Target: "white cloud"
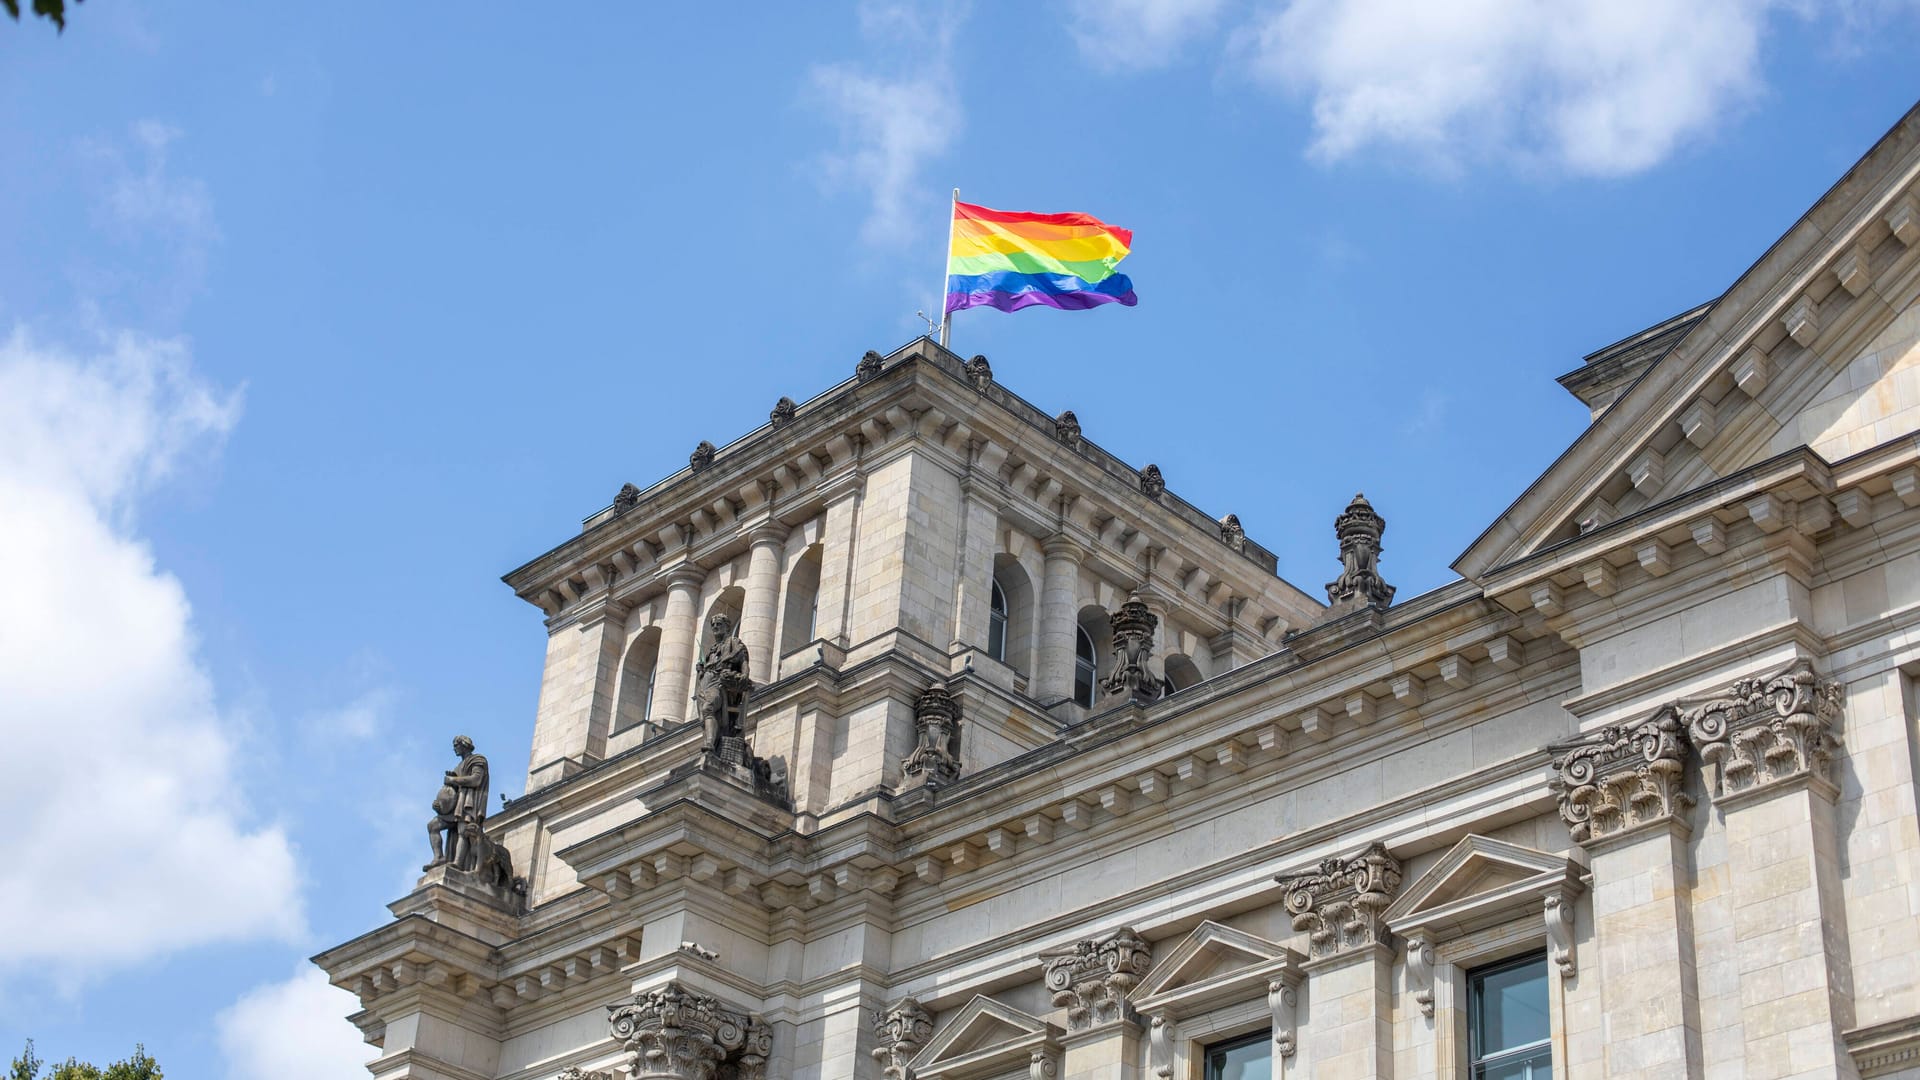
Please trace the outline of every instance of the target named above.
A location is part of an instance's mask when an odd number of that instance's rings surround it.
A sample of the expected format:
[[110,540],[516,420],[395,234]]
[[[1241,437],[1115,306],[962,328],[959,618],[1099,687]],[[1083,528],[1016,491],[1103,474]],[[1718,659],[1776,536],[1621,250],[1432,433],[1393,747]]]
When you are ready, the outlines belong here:
[[318,968],[304,967],[287,980],[255,987],[218,1015],[215,1024],[230,1080],[333,1080],[366,1075],[364,1065],[376,1053],[345,1018],[361,1008],[353,995],[330,985]]
[[211,252],[220,239],[211,196],[200,179],[177,175],[170,165],[171,148],[185,136],[177,127],[152,119],[135,122],[124,139],[81,139],[78,150],[89,168],[94,225],[120,245],[111,258],[74,270],[89,308],[120,294],[141,304],[149,315],[177,319],[206,280]]
[[301,725],[301,730],[312,733],[323,740],[360,740],[368,738],[379,732],[395,700],[395,695],[391,687],[379,686],[362,692],[341,706],[320,712]]
[[1073,0],[1067,10],[1068,30],[1084,59],[1095,68],[1118,72],[1146,70],[1167,66],[1178,59],[1185,48],[1213,31],[1224,5],[1224,0]]
[[87,978],[183,948],[216,942],[300,938],[305,928],[293,850],[282,829],[253,821],[238,790],[232,726],[220,716],[211,683],[197,656],[189,604],[179,581],[159,568],[133,526],[137,504],[181,465],[217,448],[239,413],[238,393],[221,393],[193,374],[184,344],[121,333],[80,354],[43,344],[17,328],[0,346],[0,557],[11,572],[7,600],[0,608],[0,743],[15,766],[0,791],[0,895],[6,898],[6,924],[34,932],[0,934],[0,981],[33,970],[69,990]]
[[1412,153],[1431,166],[1456,167],[1472,156],[1508,156],[1544,162],[1573,173],[1603,176],[1628,174],[1651,167],[1752,100],[1760,90],[1759,43],[1775,0],[1448,0],[1286,0],[1237,33],[1235,51],[1255,77],[1311,99],[1314,131],[1311,153],[1324,161],[1344,158],[1368,148]]
[[931,208],[937,204],[920,176],[926,163],[947,150],[964,124],[950,58],[952,36],[965,15],[961,8],[952,4],[924,7],[901,3],[867,3],[860,10],[862,36],[889,60],[886,74],[852,64],[818,65],[809,72],[810,91],[835,118],[841,131],[840,149],[821,158],[821,177],[831,186],[865,189],[872,205],[862,228],[863,239],[872,244],[900,246],[941,222]]

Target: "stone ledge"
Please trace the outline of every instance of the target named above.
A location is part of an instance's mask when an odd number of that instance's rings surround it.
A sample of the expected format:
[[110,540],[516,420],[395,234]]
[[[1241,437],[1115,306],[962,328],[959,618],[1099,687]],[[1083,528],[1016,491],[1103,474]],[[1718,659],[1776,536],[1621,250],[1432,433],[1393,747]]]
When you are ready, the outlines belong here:
[[1884,1076],[1920,1065],[1920,1014],[1845,1032],[1843,1039],[1863,1080]]

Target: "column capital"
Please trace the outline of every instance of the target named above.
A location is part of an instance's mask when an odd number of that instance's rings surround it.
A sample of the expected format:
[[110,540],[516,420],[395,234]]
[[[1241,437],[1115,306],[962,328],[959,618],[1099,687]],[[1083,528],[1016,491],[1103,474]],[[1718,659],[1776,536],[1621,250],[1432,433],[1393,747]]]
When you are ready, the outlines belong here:
[[1383,946],[1389,934],[1381,917],[1401,885],[1401,864],[1377,841],[1358,854],[1347,858],[1329,857],[1313,870],[1275,878],[1285,889],[1285,903],[1295,930],[1308,931],[1312,960],[1330,959]]
[[1044,982],[1051,994],[1054,1006],[1067,1009],[1068,1030],[1071,1034],[1116,1021],[1130,1021],[1127,995],[1151,967],[1151,946],[1130,927],[1123,927],[1104,937],[1083,939],[1066,948],[1042,953]]
[[1706,787],[1723,807],[1747,794],[1798,783],[1832,791],[1827,769],[1840,741],[1832,731],[1839,719],[1845,690],[1838,681],[1822,678],[1804,658],[1768,675],[1740,680],[1725,693],[1685,711],[1688,734],[1704,762],[1715,767]]
[[1067,559],[1077,564],[1085,559],[1089,550],[1078,541],[1066,533],[1055,533],[1044,541],[1041,546],[1044,556],[1048,559]]
[[771,1031],[760,1017],[730,1009],[711,996],[691,991],[675,981],[637,995],[629,1002],[608,1006],[610,1035],[631,1055],[628,1074],[636,1080],[711,1080],[723,1062],[733,1062],[739,1077],[762,1078],[771,1049]]
[[1663,825],[1685,830],[1679,817],[1694,801],[1683,791],[1688,738],[1678,707],[1663,706],[1651,718],[1631,725],[1610,725],[1571,740],[1549,745],[1555,774],[1548,783],[1574,841],[1591,851],[1596,844],[1620,836]]
[[708,575],[708,571],[691,562],[682,562],[667,570],[663,576],[668,588],[697,586],[703,583]]
[[751,546],[778,545],[783,544],[792,531],[789,527],[778,520],[770,518],[751,527],[747,532]]

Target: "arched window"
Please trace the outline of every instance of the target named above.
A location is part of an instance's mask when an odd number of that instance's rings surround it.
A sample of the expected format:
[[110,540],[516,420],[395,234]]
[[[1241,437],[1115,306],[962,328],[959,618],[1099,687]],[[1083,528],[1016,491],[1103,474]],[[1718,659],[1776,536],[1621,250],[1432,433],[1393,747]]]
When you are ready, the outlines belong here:
[[779,656],[785,656],[805,647],[816,638],[819,588],[822,557],[821,545],[811,545],[796,561],[788,579],[782,613]]
[[612,732],[617,734],[650,721],[657,670],[658,646],[662,632],[656,627],[649,627],[640,633],[629,647],[621,667],[616,708]]
[[993,659],[1004,663],[1007,659],[1007,639],[1009,608],[1006,594],[997,580],[991,586],[987,653]]
[[1096,692],[1098,668],[1097,655],[1092,638],[1084,627],[1076,627],[1076,644],[1073,700],[1083,706],[1092,707]]

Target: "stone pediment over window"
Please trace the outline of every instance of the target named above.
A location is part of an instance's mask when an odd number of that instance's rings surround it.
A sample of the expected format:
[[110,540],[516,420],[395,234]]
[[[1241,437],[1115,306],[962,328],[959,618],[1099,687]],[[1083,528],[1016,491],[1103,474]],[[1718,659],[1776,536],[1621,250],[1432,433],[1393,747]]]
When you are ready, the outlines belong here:
[[1384,919],[1392,933],[1407,938],[1423,932],[1435,937],[1450,937],[1472,932],[1525,913],[1539,912],[1546,895],[1576,896],[1582,890],[1579,866],[1564,857],[1476,835],[1467,835],[1384,912]]
[[910,1063],[915,1080],[989,1080],[1014,1075],[1042,1078],[1058,1074],[1061,1030],[1039,1018],[981,994],[967,1003],[942,1027]]
[[1247,999],[1264,1000],[1272,983],[1278,981],[1290,985],[1298,984],[1303,957],[1295,951],[1258,936],[1208,920],[1200,924],[1153,969],[1133,991],[1129,1000],[1141,1014],[1177,1018]]

